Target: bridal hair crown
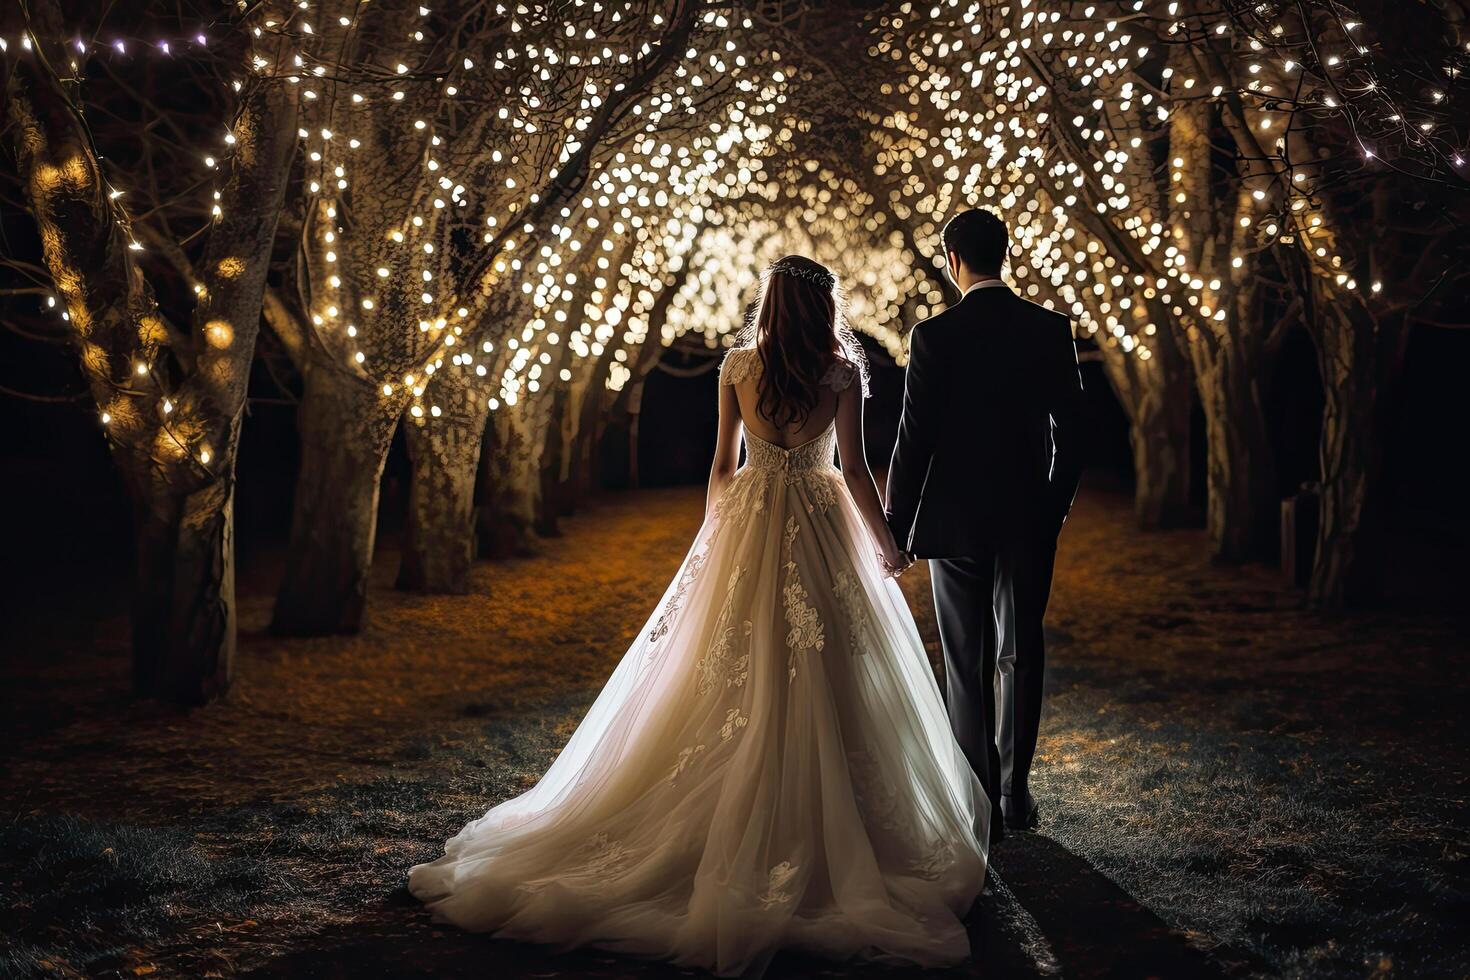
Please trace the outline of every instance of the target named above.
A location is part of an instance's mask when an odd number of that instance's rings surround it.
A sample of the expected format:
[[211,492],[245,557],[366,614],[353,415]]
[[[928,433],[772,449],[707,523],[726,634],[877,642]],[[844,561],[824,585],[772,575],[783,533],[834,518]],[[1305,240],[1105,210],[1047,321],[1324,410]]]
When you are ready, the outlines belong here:
[[783,260],[775,263],[768,269],[769,275],[778,273],[798,277],[814,284],[821,288],[830,290],[835,287],[835,276],[829,271],[819,266],[800,264]]

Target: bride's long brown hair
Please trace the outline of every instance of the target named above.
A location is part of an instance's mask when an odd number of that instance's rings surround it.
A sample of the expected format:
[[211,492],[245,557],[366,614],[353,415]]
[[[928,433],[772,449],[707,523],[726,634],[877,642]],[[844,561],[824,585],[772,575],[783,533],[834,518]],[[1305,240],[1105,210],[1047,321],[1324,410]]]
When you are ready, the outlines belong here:
[[845,360],[861,373],[865,364],[861,351],[846,326],[836,277],[829,269],[810,258],[792,254],[779,259],[768,268],[762,278],[761,298],[754,321],[755,346],[762,364],[761,388],[756,411],[776,428],[802,428],[819,402],[822,379],[836,361]]

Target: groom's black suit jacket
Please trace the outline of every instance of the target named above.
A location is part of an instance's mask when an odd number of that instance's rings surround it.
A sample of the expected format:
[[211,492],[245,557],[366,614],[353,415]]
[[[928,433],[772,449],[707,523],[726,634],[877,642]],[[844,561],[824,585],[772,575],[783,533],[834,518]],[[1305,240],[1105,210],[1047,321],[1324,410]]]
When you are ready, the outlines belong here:
[[935,558],[983,555],[1008,544],[1023,544],[1057,534],[1075,495],[1081,471],[1079,436],[1082,411],[1082,389],[1069,318],[1017,297],[1007,286],[972,289],[956,304],[912,329],[901,423],[887,478],[886,511],[898,544],[918,557]]

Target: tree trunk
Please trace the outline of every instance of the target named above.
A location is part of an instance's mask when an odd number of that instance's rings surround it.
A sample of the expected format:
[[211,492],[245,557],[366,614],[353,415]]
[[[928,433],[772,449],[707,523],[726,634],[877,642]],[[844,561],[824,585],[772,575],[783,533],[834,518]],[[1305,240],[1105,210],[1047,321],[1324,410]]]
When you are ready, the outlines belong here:
[[1196,385],[1205,419],[1207,442],[1206,466],[1208,489],[1206,524],[1211,544],[1211,558],[1223,562],[1238,562],[1269,555],[1277,508],[1273,458],[1257,382],[1258,366],[1238,351],[1222,346],[1196,366]]
[[277,597],[272,629],[287,635],[321,635],[358,632],[364,621],[366,591],[374,546],[381,476],[401,403],[388,403],[361,381],[326,366],[313,365],[308,369],[299,415],[302,457],[296,489],[284,578]]
[[[1217,105],[1201,101],[1187,102],[1169,115],[1169,146],[1178,198],[1169,218],[1187,233],[1172,239],[1187,257],[1191,272],[1201,280],[1218,280],[1222,285],[1201,292],[1199,310],[1188,314],[1177,342],[1190,358],[1205,419],[1207,440],[1207,525],[1214,560],[1241,561],[1271,554],[1278,513],[1272,451],[1263,414],[1259,385],[1268,354],[1268,333],[1264,319],[1263,254],[1256,249],[1250,229],[1256,209],[1250,179],[1242,172],[1212,181],[1217,141],[1234,130],[1220,120]],[[1169,53],[1181,69],[1193,72],[1200,52],[1179,44]],[[1247,132],[1240,131],[1239,152],[1254,153]]]
[[198,267],[198,300],[192,332],[182,333],[158,308],[149,278],[133,257],[133,232],[126,209],[109,194],[81,108],[85,71],[67,45],[61,5],[53,0],[39,0],[24,12],[36,52],[18,61],[6,80],[7,127],[14,144],[19,180],[40,234],[45,261],[65,306],[82,370],[95,397],[113,455],[129,489],[135,515],[134,676],[140,692],[198,705],[223,693],[230,683],[235,650],[233,507],[236,452],[266,273],[296,146],[294,87],[265,80],[249,88],[230,126],[235,146],[214,199],[219,202]]
[[595,452],[597,443],[596,430],[599,424],[594,418],[586,427],[578,429],[569,452],[568,474],[563,491],[566,503],[565,514],[572,514],[589,498],[594,490],[597,482]]
[[[1316,551],[1307,593],[1310,605],[1329,610],[1361,604],[1381,591],[1385,554],[1385,516],[1380,490],[1392,402],[1402,375],[1411,308],[1384,309],[1357,291],[1355,282],[1340,283],[1338,269],[1317,263],[1306,239],[1302,239],[1296,269],[1299,293],[1307,305],[1304,321],[1313,335],[1324,396],[1319,456],[1320,476]],[[1396,281],[1402,290],[1425,279],[1424,261],[1433,261],[1437,251],[1429,247],[1413,259],[1370,237],[1360,254],[1364,279]],[[1379,179],[1371,187],[1372,227],[1381,227],[1394,221],[1396,208],[1389,181]],[[1385,259],[1412,260],[1411,268],[1391,269]],[[1418,302],[1426,301],[1437,287],[1431,287]]]
[[466,594],[469,590],[469,573],[475,550],[475,489],[488,413],[486,388],[465,370],[455,369],[451,373],[437,372],[432,387],[435,403],[444,411],[439,418],[404,419],[406,443],[412,466],[407,533],[396,588],[442,594]]
[[607,385],[615,359],[613,346],[609,345],[591,370],[578,404],[574,440],[571,448],[567,483],[568,493],[574,504],[588,498],[599,484],[598,448],[605,430],[612,401]]
[[233,463],[212,483],[185,495],[158,478],[150,462],[131,455],[117,454],[133,498],[135,518],[135,576],[132,607],[133,679],[137,692],[187,705],[201,705],[224,694],[232,682],[236,649],[235,570],[233,514],[234,478]]
[[630,489],[639,489],[640,485],[639,466],[639,423],[640,413],[630,410],[627,423],[628,483]]
[[540,450],[537,456],[537,484],[535,532],[542,537],[559,537],[561,533],[559,521],[563,506],[561,488],[562,461],[566,443],[563,428],[567,403],[567,390],[565,385],[558,385],[544,396],[549,403],[549,408],[540,414],[544,417]]
[[1141,530],[1155,530],[1188,525],[1191,520],[1190,498],[1191,412],[1193,393],[1188,364],[1167,332],[1155,332],[1146,358],[1111,345],[1100,345],[1105,375],[1129,418],[1129,432],[1135,476],[1134,500],[1136,520]]
[[485,456],[480,509],[478,520],[480,556],[490,559],[534,554],[530,532],[535,519],[536,473],[533,438],[523,401],[513,406],[503,405],[490,415],[490,450]]
[[1401,371],[1407,331],[1395,322],[1384,323],[1349,298],[1337,296],[1333,302],[1320,304],[1317,313],[1317,348],[1325,398],[1319,455],[1322,475],[1316,557],[1308,590],[1309,602],[1316,607],[1333,609],[1364,602],[1379,590],[1383,540],[1381,506],[1376,494],[1382,474],[1388,403]]
[[1141,530],[1155,530],[1186,526],[1192,518],[1189,498],[1191,387],[1187,376],[1158,371],[1156,387],[1144,393],[1132,413],[1130,432],[1135,478],[1135,515]]
[[579,472],[582,437],[583,409],[591,394],[587,389],[592,368],[588,368],[585,377],[575,378],[568,390],[560,412],[561,445],[559,449],[553,492],[558,515],[564,517],[575,514],[581,501],[580,486],[581,476]]
[[606,406],[606,398],[600,393],[589,395],[589,399],[596,398],[596,412],[585,412],[582,426],[578,431],[572,451],[570,476],[567,482],[568,493],[573,503],[578,504],[590,498],[600,485],[599,446],[607,423],[602,413]]

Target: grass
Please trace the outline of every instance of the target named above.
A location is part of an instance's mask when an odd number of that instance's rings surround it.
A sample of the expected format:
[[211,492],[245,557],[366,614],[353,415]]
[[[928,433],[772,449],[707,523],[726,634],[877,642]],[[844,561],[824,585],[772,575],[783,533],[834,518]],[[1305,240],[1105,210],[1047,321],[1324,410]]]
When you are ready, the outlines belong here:
[[[121,974],[230,975],[247,963],[280,955],[311,934],[371,913],[402,888],[406,868],[441,854],[441,843],[486,804],[523,788],[529,776],[514,768],[515,759],[551,757],[558,740],[545,725],[530,720],[515,725],[501,719],[484,726],[496,747],[432,750],[410,743],[394,767],[404,773],[341,783],[300,802],[251,804],[177,819],[165,826],[144,826],[48,814],[18,816],[0,835],[0,902],[10,909],[0,975],[22,977]],[[414,770],[432,754],[439,779],[414,778]],[[549,705],[547,711],[567,711],[565,705]],[[398,906],[413,907],[399,893]]]
[[[424,599],[391,592],[391,562],[380,562],[372,626],[355,639],[282,641],[261,632],[268,596],[246,577],[240,689],[227,702],[186,715],[127,699],[119,622],[96,623],[97,642],[72,653],[35,647],[0,665],[0,681],[30,701],[0,719],[9,755],[0,792],[0,907],[6,908],[0,976],[628,976],[685,976],[689,973],[590,952],[561,956],[434,927],[402,887],[408,866],[432,858],[465,820],[531,785],[554,756],[676,566],[699,515],[697,493],[674,491],[610,500],[535,558],[478,567],[475,596]],[[971,925],[977,963],[956,976],[1405,977],[1470,975],[1462,922],[1470,920],[1463,743],[1456,678],[1462,645],[1453,623],[1391,614],[1335,619],[1305,614],[1265,569],[1209,569],[1197,534],[1133,535],[1124,501],[1092,494],[1068,528],[1050,617],[1049,695],[1035,788],[1044,808],[1041,833],[1008,838],[994,857],[995,878]],[[938,651],[922,567],[903,580],[931,650]],[[851,975],[840,965],[778,960],[774,976]]]
[[1277,736],[1164,725],[1143,735],[1115,716],[1095,714],[1072,725],[1062,751],[1086,752],[1087,763],[1048,768],[1041,788],[1054,802],[1045,831],[1224,959],[1239,958],[1245,971],[1286,977],[1362,976],[1380,972],[1411,977],[1464,975],[1467,959],[1461,929],[1470,916],[1470,892],[1462,850],[1420,799],[1383,797],[1363,775],[1393,769],[1394,759],[1369,759],[1341,742],[1317,744],[1308,752]]
[[138,949],[167,939],[202,917],[241,921],[267,904],[287,901],[301,886],[287,870],[272,862],[241,854],[217,854],[196,834],[184,830],[95,821],[62,815],[22,818],[0,831],[0,852],[6,856],[4,885],[0,889],[0,901],[8,910],[8,942],[0,955],[0,974],[20,976],[91,973],[123,967],[138,959]]

